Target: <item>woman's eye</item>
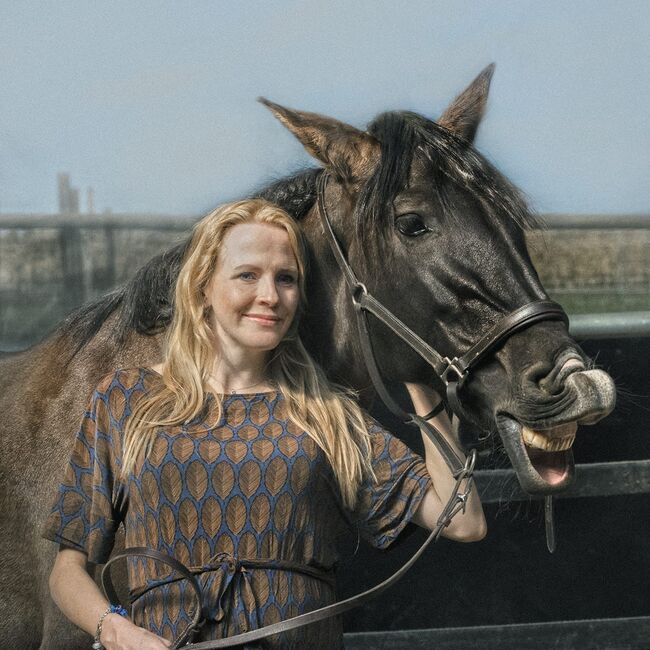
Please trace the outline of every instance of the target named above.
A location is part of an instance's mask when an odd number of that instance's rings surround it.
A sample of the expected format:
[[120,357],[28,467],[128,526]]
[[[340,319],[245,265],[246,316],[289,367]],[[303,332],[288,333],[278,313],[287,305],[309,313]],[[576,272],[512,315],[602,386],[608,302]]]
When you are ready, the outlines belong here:
[[250,272],[243,272],[239,274],[239,277],[244,280],[251,280],[255,278],[255,277],[254,273]]
[[400,233],[406,236],[416,237],[431,231],[419,215],[414,213],[409,213],[399,216],[396,220],[396,226]]
[[293,276],[289,274],[282,274],[284,275],[280,275],[278,279],[280,283],[287,284],[293,284],[296,282],[296,278]]

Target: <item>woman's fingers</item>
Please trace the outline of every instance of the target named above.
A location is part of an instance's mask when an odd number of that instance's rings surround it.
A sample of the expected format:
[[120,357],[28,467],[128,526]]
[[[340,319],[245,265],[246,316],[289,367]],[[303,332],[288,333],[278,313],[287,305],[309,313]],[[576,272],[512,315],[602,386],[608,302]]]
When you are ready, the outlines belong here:
[[166,650],[171,647],[172,642],[132,623],[130,620],[120,617],[120,620],[115,622],[114,627],[108,632],[105,647],[109,650]]
[[171,647],[172,643],[168,640],[153,633],[146,630],[142,629],[143,635],[140,641],[141,645],[135,650],[165,650]]

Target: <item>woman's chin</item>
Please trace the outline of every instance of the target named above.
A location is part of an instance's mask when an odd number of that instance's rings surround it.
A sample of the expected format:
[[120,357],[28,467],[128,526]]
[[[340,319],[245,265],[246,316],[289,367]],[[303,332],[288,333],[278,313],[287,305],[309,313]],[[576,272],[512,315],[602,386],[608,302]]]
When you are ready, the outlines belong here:
[[274,350],[281,343],[283,336],[281,335],[268,333],[267,335],[254,337],[249,337],[244,341],[241,342],[243,347],[250,349],[252,351],[262,352]]

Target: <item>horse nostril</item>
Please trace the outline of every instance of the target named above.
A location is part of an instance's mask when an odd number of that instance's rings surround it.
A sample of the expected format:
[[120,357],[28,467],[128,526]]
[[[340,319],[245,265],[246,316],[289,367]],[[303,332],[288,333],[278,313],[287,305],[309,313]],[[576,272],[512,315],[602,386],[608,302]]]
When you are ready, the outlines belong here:
[[527,386],[529,391],[536,392],[540,391],[548,392],[552,387],[549,383],[549,376],[552,375],[553,367],[549,362],[540,361],[527,368],[523,375],[524,386]]
[[551,395],[555,394],[561,391],[561,387],[558,384],[557,377],[557,373],[551,372],[546,376],[540,379],[538,383],[539,388],[544,392]]
[[560,358],[553,368],[544,376],[539,378],[538,385],[541,390],[551,395],[558,394],[563,391],[566,378],[573,373],[585,370],[585,366],[582,359],[572,356],[569,358]]

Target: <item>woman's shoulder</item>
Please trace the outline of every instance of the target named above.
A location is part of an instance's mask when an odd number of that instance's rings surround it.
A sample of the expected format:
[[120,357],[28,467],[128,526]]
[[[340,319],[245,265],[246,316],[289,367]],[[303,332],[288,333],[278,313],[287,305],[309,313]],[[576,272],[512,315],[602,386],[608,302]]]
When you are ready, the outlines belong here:
[[387,432],[384,426],[364,408],[361,408],[361,411],[368,433],[373,434],[381,432]]

